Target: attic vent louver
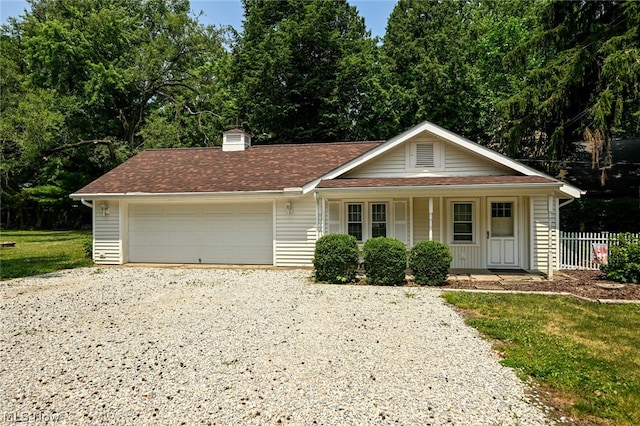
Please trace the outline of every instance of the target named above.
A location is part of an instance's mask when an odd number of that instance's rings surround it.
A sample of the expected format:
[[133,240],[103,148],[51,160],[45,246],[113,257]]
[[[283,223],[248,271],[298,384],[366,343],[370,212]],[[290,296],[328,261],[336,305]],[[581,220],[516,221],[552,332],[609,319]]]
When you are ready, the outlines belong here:
[[223,133],[223,140],[222,151],[242,151],[251,146],[251,136],[247,133],[240,129],[233,129]]
[[416,145],[416,168],[431,168],[435,167],[435,162],[434,143],[421,143]]

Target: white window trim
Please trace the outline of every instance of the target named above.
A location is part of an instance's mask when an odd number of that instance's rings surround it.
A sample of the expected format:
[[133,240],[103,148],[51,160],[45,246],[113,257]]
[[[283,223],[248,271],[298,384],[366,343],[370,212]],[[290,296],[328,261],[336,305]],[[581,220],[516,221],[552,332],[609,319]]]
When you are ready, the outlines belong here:
[[349,214],[349,206],[354,205],[358,205],[362,207],[360,212],[361,216],[361,222],[352,222],[355,223],[360,223],[362,226],[362,240],[356,240],[360,243],[366,241],[367,221],[367,207],[365,202],[346,202],[343,206],[345,221],[345,233],[349,235],[349,225],[350,221]]
[[341,210],[343,216],[342,225],[344,234],[348,234],[348,204],[361,204],[363,207],[363,230],[362,241],[358,241],[358,244],[362,244],[372,237],[371,232],[372,217],[371,204],[386,204],[386,237],[398,238],[395,235],[395,219],[393,209],[393,205],[394,201],[402,201],[406,202],[408,200],[402,199],[384,199],[366,200],[348,199],[339,201],[343,204]]
[[[419,140],[417,141],[406,144],[405,153],[405,170],[415,172],[424,172],[441,171],[445,170],[444,144],[440,141],[434,140]],[[434,167],[425,168],[416,166],[417,148],[419,144],[433,144],[434,154]]]
[[[449,230],[448,234],[449,244],[457,246],[479,246],[479,231],[480,225],[478,208],[479,204],[478,199],[468,198],[461,198],[459,199],[449,199],[448,211],[448,224]],[[462,204],[460,203],[471,204],[472,206],[472,241],[465,242],[463,241],[454,241],[454,204]]]
[[391,232],[390,225],[390,207],[391,203],[387,202],[368,202],[369,218],[369,222],[367,230],[369,231],[371,238],[373,235],[373,226],[374,222],[373,217],[373,205],[384,205],[385,215],[385,222],[375,221],[375,223],[385,223],[385,236],[389,237]]

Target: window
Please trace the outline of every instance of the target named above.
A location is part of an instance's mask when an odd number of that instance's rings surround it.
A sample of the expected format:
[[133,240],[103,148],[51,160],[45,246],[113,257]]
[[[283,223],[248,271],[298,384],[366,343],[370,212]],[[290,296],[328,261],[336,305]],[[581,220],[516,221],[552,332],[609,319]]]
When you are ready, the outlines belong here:
[[347,234],[354,236],[360,243],[363,239],[363,204],[347,204]]
[[473,242],[473,203],[469,202],[457,202],[453,204],[453,243],[469,243]]
[[491,202],[491,233],[492,237],[510,237],[514,236],[514,222],[512,214],[512,209],[513,203],[509,202]]
[[387,205],[380,203],[371,204],[371,238],[380,237],[386,237],[387,233]]

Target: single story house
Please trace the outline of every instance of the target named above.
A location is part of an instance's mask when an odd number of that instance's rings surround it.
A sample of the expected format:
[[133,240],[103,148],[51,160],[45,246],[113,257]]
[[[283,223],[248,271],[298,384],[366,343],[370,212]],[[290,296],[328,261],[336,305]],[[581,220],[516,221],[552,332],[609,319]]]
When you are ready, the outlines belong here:
[[390,236],[402,241],[409,247],[420,240],[436,240],[449,244],[453,257],[452,268],[477,269],[495,268],[532,270],[551,275],[558,264],[559,208],[581,195],[580,190],[431,123],[424,122],[387,141],[251,146],[250,136],[241,130],[224,132],[222,147],[145,150],[70,196],[93,209],[93,259],[99,264],[149,263],[226,264],[262,264],[280,266],[311,266],[316,239],[328,233],[349,233],[361,243],[376,236]]

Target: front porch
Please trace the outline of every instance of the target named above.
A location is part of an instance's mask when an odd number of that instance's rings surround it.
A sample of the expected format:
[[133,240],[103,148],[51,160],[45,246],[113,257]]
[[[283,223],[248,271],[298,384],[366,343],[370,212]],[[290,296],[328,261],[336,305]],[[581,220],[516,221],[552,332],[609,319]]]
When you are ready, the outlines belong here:
[[[444,242],[449,246],[453,259],[451,267],[454,271],[463,270],[486,271],[490,269],[525,270],[552,276],[557,260],[557,210],[558,200],[552,196],[537,194],[524,195],[501,191],[483,195],[478,190],[456,191],[431,191],[433,196],[425,191],[413,191],[405,195],[400,191],[376,191],[350,191],[349,195],[325,193],[320,200],[322,222],[318,224],[319,234],[336,233],[345,233],[355,236],[361,245],[368,239],[378,236],[385,236],[400,239],[409,248],[419,241],[430,240]],[[473,276],[485,276],[493,278],[494,274],[474,273]]]

